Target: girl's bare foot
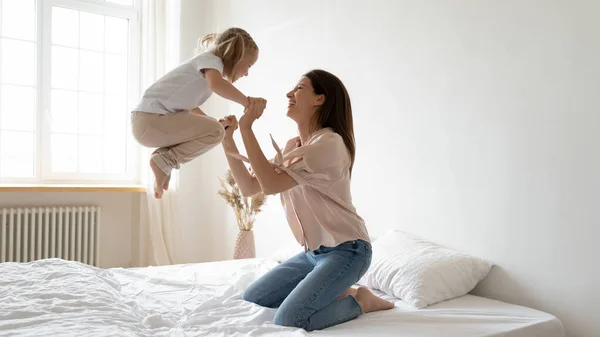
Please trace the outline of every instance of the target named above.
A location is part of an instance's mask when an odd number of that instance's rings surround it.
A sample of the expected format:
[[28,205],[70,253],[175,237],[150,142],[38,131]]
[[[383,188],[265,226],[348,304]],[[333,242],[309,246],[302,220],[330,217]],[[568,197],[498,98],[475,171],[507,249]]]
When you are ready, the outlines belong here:
[[[171,177],[170,173],[167,177],[167,179],[164,184],[163,186],[163,190],[168,190],[169,184]],[[158,148],[154,150],[151,155],[158,154],[159,152],[159,148]]]
[[163,186],[163,190],[166,190],[164,191],[168,190],[169,186],[170,178],[171,180],[171,175],[168,175],[166,180]]
[[154,192],[156,198],[160,199],[161,198],[164,191],[163,189],[166,181],[167,181],[168,177],[151,158],[150,162],[150,166],[154,174],[155,178]]
[[368,289],[364,287],[359,287],[356,292],[356,295],[354,296],[359,303],[364,314],[365,313],[373,312],[375,311],[386,310],[394,308],[394,304],[375,295]]

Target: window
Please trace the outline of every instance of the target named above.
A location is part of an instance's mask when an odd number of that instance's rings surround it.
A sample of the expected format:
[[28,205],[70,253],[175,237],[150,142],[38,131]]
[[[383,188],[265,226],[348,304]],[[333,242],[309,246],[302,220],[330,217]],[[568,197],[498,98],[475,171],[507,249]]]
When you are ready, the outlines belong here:
[[138,76],[135,58],[138,48],[137,20],[138,10],[131,0],[0,0],[1,25],[0,30],[0,84],[0,182],[11,182],[134,182],[138,177],[138,148],[130,135],[128,113],[137,95]]

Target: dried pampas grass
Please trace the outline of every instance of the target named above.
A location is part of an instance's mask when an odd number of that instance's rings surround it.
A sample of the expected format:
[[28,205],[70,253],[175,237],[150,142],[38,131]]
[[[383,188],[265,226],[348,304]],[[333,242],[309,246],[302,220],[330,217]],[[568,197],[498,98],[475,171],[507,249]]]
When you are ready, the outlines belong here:
[[219,178],[222,189],[217,192],[233,209],[235,213],[238,225],[240,231],[249,231],[253,229],[255,218],[256,215],[262,211],[261,209],[267,199],[264,193],[260,192],[251,197],[243,197],[230,169],[228,170],[224,178]]

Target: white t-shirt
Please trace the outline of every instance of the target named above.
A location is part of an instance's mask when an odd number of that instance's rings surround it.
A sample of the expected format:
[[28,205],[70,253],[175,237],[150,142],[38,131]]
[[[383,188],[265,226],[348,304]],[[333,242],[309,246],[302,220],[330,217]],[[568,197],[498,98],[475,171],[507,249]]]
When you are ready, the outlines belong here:
[[209,87],[201,69],[215,69],[222,73],[224,66],[222,60],[211,52],[205,52],[196,56],[170,71],[149,87],[144,93],[141,100],[133,111],[141,111],[151,113],[164,114],[189,110],[197,107],[201,105],[212,95],[213,91]]

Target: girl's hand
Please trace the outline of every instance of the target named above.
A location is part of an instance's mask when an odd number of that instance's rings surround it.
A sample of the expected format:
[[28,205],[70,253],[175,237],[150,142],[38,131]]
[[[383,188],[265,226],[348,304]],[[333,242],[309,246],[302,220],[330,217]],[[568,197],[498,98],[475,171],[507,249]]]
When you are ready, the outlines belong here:
[[239,123],[239,127],[243,130],[247,130],[252,128],[254,121],[260,117],[265,110],[267,101],[262,98],[253,98],[249,97],[250,102],[248,108],[244,112],[244,113],[240,119]]
[[230,151],[235,150],[235,142],[233,136],[234,132],[238,127],[238,122],[235,116],[229,115],[218,121],[225,127],[225,135],[222,144],[226,151]]
[[235,130],[237,130],[239,124],[236,117],[233,115],[229,115],[218,121],[224,126],[225,130],[225,136],[230,138],[232,137]]

